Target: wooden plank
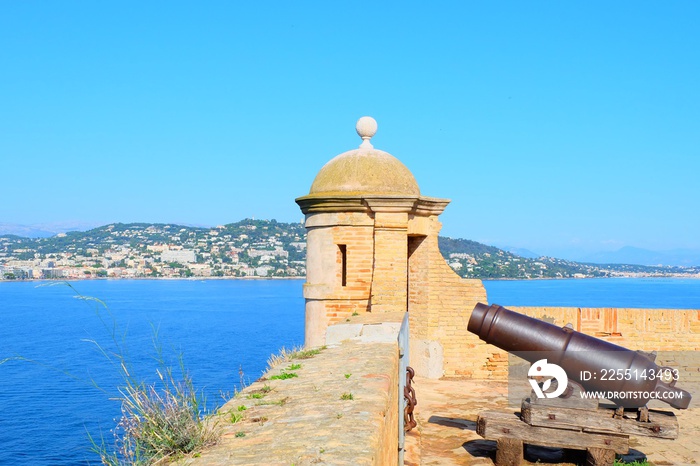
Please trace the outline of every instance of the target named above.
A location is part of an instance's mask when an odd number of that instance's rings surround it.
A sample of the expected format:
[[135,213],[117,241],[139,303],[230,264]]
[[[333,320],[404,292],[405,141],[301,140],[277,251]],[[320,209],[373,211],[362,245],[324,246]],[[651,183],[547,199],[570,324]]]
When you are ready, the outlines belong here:
[[595,448],[587,448],[586,466],[614,466],[615,456],[615,452],[611,450]]
[[520,439],[512,438],[501,438],[497,440],[497,446],[495,462],[495,466],[520,466],[523,458],[524,448],[523,443]]
[[524,422],[515,414],[496,411],[487,411],[479,414],[477,421],[477,433],[487,440],[497,440],[501,438],[519,438],[523,443],[557,448],[566,448],[584,450],[591,448],[610,449],[623,455],[629,451],[629,436],[625,435],[608,433],[592,433],[535,426],[530,425]]
[[614,411],[609,409],[602,409],[588,410],[576,408],[555,407],[529,404],[528,399],[524,399],[521,408],[521,417],[524,422],[534,426],[573,430],[582,430],[588,432],[623,434],[657,438],[674,439],[678,438],[679,432],[679,426],[677,418],[673,413],[657,410],[648,410],[649,422],[641,422],[634,419],[625,417],[618,419],[613,417]]

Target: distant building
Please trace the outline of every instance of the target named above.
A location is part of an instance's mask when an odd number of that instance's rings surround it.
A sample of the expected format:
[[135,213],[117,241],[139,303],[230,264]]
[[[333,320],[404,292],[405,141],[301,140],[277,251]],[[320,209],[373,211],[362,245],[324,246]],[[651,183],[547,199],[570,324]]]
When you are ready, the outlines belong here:
[[273,256],[288,258],[289,253],[280,247],[276,247],[275,250],[271,250],[253,249],[248,250],[248,256],[252,258],[253,257],[259,257],[268,256],[275,257]]
[[186,249],[180,250],[171,250],[163,251],[161,255],[161,260],[164,262],[175,262],[183,264],[188,263],[196,263],[196,255],[194,251]]
[[262,277],[267,276],[271,273],[270,272],[274,270],[274,267],[268,266],[261,266],[255,268],[255,275],[260,276]]
[[212,275],[211,267],[209,265],[203,264],[193,264],[189,267],[194,276],[198,276],[207,277]]

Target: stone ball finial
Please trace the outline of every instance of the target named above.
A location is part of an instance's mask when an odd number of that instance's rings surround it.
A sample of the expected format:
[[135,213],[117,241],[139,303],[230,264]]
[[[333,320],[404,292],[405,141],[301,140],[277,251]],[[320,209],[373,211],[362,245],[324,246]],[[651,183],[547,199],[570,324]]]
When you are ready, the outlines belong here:
[[356,126],[356,130],[358,134],[363,140],[362,144],[359,146],[362,148],[373,148],[372,144],[370,143],[370,139],[374,136],[377,130],[377,123],[375,119],[369,116],[363,116],[357,121]]

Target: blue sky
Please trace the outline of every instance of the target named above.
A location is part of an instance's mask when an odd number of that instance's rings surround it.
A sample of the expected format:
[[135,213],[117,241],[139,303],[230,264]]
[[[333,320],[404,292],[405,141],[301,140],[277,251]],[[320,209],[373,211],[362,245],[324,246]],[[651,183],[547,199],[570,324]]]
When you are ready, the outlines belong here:
[[293,199],[306,193],[318,169],[332,157],[360,144],[353,125],[361,115],[373,115],[380,126],[373,145],[394,154],[413,171],[424,195],[453,199],[441,218],[446,235],[555,255],[571,251],[613,250],[625,245],[661,250],[700,247],[700,85],[700,2],[385,2],[32,2],[0,3],[0,177],[4,194],[0,209],[0,222],[26,224],[66,221],[104,223],[141,221],[217,225],[250,217],[297,221],[303,218]]

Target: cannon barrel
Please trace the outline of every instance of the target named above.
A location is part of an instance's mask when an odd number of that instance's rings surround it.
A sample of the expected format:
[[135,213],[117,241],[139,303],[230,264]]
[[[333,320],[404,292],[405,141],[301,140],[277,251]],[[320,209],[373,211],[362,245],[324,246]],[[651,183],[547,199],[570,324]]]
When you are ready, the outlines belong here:
[[563,368],[569,378],[578,382],[589,392],[612,392],[624,395],[609,400],[626,408],[636,408],[644,406],[653,397],[665,402],[678,409],[686,409],[690,402],[691,394],[674,386],[678,376],[665,379],[659,375],[678,374],[671,369],[659,366],[645,353],[631,350],[576,331],[568,327],[561,327],[511,311],[501,306],[477,303],[468,322],[468,330],[483,340],[532,363],[544,359]]

